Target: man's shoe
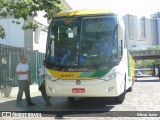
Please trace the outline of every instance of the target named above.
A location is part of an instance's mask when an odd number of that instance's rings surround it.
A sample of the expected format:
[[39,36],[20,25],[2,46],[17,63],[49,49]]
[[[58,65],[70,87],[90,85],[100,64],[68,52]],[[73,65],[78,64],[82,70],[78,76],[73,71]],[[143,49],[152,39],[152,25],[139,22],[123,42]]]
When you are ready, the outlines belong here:
[[32,103],[28,103],[28,106],[35,106],[37,104]]

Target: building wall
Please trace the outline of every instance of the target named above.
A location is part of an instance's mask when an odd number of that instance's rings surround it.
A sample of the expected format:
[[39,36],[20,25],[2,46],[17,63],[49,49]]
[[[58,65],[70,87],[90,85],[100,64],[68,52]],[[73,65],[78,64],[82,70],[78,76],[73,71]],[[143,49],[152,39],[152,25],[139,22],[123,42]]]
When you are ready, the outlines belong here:
[[137,30],[138,30],[137,34],[137,38],[140,39],[142,38],[142,34],[141,30],[142,32],[141,23],[141,19],[138,19],[137,22],[137,26],[138,26]]
[[138,32],[137,25],[137,16],[135,16],[127,14],[127,16],[126,14],[123,18],[124,21],[126,34],[125,35],[127,36],[125,36],[127,44],[127,46],[129,49],[133,49],[132,48],[137,46],[137,40],[138,34],[137,30]]
[[29,50],[33,50],[34,46],[33,45],[33,30],[29,29],[24,31],[24,36],[25,40],[24,43],[25,41],[25,46],[24,47]]
[[[128,47],[129,49],[133,49],[134,47],[138,48],[136,47],[149,46],[156,45],[158,40],[157,41],[158,36],[160,39],[160,33],[158,34],[156,34],[157,30],[157,25],[159,25],[158,29],[160,32],[160,18],[159,21],[157,20],[158,21],[156,24],[156,21],[152,19],[150,19],[143,17],[139,19],[136,18],[138,17],[131,15],[128,14],[124,16],[124,20],[126,28],[126,32],[128,32],[128,36],[125,37],[127,42]],[[154,28],[153,26],[154,24]]]
[[151,20],[146,18],[145,21],[145,33],[146,31],[145,35],[146,37],[145,36],[146,40],[146,46],[152,46],[152,42],[151,33]]
[[157,41],[157,30],[156,23],[156,19],[153,19],[152,17],[151,22],[151,35],[152,41],[152,45],[157,45],[158,44]]
[[13,20],[17,20],[13,18],[4,19],[2,18],[0,19],[0,23],[3,27],[4,25],[6,36],[6,38],[5,39],[1,39],[0,37],[0,44],[2,44],[18,47],[23,47],[25,46],[24,37],[24,31],[21,29],[24,22],[24,21],[23,19],[19,19],[19,22],[20,20],[21,24],[12,23]]
[[146,19],[147,18],[143,17],[139,20],[141,21],[140,27],[141,25],[141,32],[140,30],[141,34],[141,38],[146,38]]
[[157,39],[158,37],[157,41],[157,45],[160,45],[160,18],[158,18],[157,21]]
[[160,32],[160,12],[158,12],[151,15],[151,32],[152,30],[151,35],[153,40],[152,43],[154,45],[160,45],[160,34],[159,36]]
[[[13,18],[0,19],[0,24],[4,26],[6,34],[6,39],[1,39],[0,37],[0,44],[2,44],[17,47],[21,47],[25,48],[29,50],[38,50],[40,52],[45,53],[47,36],[47,32],[40,32],[40,40],[39,44],[35,44],[34,41],[34,31],[30,29],[26,30],[23,30],[22,27],[24,23],[25,22],[33,22],[33,17],[31,17],[26,21],[24,21],[22,18],[20,19],[19,20],[21,24],[12,23],[13,20],[17,20]],[[39,24],[43,26],[48,26],[47,19],[43,17],[44,13],[43,11],[40,11],[38,15],[40,16],[35,17]],[[40,22],[42,23],[39,23]]]
[[[33,50],[33,46],[34,48],[33,43],[33,30],[31,29],[27,29],[29,30],[24,30],[24,36],[25,40],[24,38],[25,44],[25,46],[24,47],[29,50]],[[29,17],[27,21],[24,22],[33,22],[33,17]]]
[[139,29],[141,30],[137,31],[141,33],[141,37],[140,35],[139,38],[138,43],[139,41],[138,46],[145,46],[143,45],[148,46],[152,46],[151,30],[151,20],[147,18],[143,17],[141,18],[140,19],[140,25]]

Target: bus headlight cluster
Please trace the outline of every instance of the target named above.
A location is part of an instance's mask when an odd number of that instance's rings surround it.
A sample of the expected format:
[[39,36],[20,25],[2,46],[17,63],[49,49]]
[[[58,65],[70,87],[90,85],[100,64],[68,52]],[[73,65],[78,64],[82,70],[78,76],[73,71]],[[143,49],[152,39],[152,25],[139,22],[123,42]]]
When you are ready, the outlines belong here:
[[101,78],[102,80],[107,81],[114,79],[117,77],[117,73],[115,72],[110,74],[104,76],[104,77]]
[[105,92],[107,92],[105,93],[109,92],[113,90],[113,87],[108,87],[110,88],[107,88]]
[[58,80],[58,79],[50,75],[46,74],[45,77],[46,80],[54,81]]

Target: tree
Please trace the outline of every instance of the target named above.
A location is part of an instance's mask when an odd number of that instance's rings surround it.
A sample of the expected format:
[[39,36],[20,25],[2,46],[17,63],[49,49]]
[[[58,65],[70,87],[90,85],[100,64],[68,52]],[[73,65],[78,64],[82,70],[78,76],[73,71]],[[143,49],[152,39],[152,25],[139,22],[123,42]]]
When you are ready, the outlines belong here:
[[[136,68],[150,68],[151,66],[160,64],[160,59],[150,59],[146,60],[136,60],[135,65]],[[158,45],[154,46],[148,47],[148,50],[160,50],[160,45]]]
[[135,63],[135,68],[149,68],[154,65],[160,64],[160,59],[152,59],[148,60],[137,60]]
[[160,50],[160,45],[156,45],[156,46],[149,47],[148,50]]
[[0,25],[0,38],[4,39],[6,35],[5,32],[4,28],[2,28],[4,27]]
[[[61,5],[61,1],[59,0],[1,0],[0,5],[0,17],[4,17],[6,18],[8,16],[13,16],[18,20],[12,22],[19,24],[18,18],[24,18],[22,19],[27,20],[29,16],[33,16],[37,14],[35,13],[38,11],[45,11],[45,16],[48,20],[52,18],[54,14],[64,9],[65,8]],[[35,23],[31,22],[27,23],[25,23],[22,28],[25,29],[36,29],[38,27]],[[5,31],[2,25],[0,25],[0,38],[5,38]]]

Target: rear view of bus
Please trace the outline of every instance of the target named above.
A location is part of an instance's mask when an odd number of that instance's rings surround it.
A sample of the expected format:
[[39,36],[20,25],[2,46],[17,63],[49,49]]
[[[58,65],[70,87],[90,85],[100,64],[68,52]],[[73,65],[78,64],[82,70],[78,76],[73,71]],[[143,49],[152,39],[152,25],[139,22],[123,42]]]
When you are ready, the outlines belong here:
[[123,34],[123,24],[122,20],[115,14],[109,11],[103,10],[79,10],[59,13],[55,15],[50,25],[48,35],[46,55],[46,62],[47,60],[46,69],[46,91],[49,96],[67,96],[69,101],[73,101],[75,97],[115,97],[118,102],[122,103],[125,97],[126,89],[132,90],[131,89],[133,82],[132,78],[129,73],[130,71],[128,59],[130,59],[129,54],[126,49],[124,45]]

